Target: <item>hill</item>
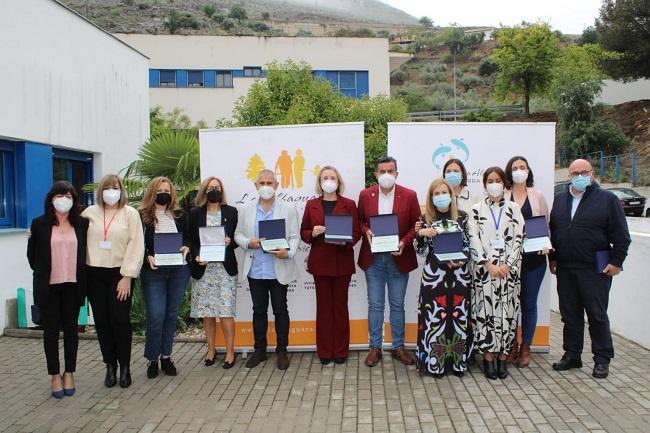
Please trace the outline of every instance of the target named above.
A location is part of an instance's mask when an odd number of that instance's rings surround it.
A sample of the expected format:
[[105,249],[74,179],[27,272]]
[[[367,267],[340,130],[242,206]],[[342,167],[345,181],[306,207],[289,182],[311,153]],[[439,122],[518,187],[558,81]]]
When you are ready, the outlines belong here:
[[[227,34],[247,34],[292,35],[299,34],[321,36],[343,29],[353,29],[368,28],[375,32],[382,30],[394,33],[408,26],[418,24],[417,19],[400,10],[375,0],[251,0],[244,2],[236,0],[61,0],[66,5],[109,32],[165,34],[170,32],[168,24],[172,11],[184,20],[185,25],[175,33],[220,35]],[[234,6],[242,6],[246,12],[247,18],[242,20],[227,17]]]

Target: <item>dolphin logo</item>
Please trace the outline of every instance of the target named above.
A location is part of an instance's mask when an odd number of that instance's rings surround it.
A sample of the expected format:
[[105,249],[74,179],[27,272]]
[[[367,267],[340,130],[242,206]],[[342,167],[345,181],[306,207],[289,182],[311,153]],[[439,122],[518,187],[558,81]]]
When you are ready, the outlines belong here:
[[432,157],[432,163],[437,169],[441,169],[443,164],[439,162],[443,162],[447,159],[456,157],[455,154],[464,154],[464,158],[462,157],[457,157],[464,162],[468,161],[470,153],[468,146],[464,143],[463,138],[452,138],[450,140],[455,149],[454,153],[451,152],[454,150],[450,145],[445,145],[441,143],[439,147],[433,152]]
[[433,152],[432,159],[433,164],[439,169],[441,169],[441,167],[437,162],[439,158],[440,157],[446,154],[449,154],[452,150],[453,149],[449,146],[441,144],[439,148],[438,148]]
[[452,137],[451,141],[456,147],[458,149],[464,152],[465,156],[464,161],[467,161],[469,158],[469,150],[467,146],[464,142],[462,138],[457,139],[453,138]]

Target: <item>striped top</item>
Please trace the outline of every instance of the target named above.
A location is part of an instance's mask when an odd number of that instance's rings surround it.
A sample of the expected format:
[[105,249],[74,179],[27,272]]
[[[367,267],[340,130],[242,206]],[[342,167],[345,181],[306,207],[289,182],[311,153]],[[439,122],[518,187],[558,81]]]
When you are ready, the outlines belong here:
[[170,211],[160,211],[156,210],[156,216],[157,222],[155,226],[155,233],[176,233],[178,232],[174,218]]

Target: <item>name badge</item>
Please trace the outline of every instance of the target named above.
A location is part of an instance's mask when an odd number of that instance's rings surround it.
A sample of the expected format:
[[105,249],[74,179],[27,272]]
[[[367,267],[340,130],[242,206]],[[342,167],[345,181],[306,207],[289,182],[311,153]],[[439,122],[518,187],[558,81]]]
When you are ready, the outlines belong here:
[[505,248],[505,243],[503,238],[500,237],[491,241],[491,248],[495,250],[501,250]]
[[112,246],[111,241],[100,241],[99,244],[99,248],[102,249],[107,250],[111,250],[112,248]]

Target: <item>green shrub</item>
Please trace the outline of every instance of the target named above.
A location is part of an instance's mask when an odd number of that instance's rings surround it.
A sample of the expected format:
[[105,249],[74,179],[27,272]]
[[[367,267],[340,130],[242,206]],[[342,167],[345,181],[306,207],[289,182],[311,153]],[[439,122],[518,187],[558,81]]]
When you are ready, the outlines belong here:
[[211,17],[212,21],[216,22],[214,23],[222,24],[226,18],[225,17],[222,13],[218,12],[215,12]]
[[431,84],[439,82],[444,82],[447,78],[445,72],[433,72],[425,71],[420,76],[422,80],[425,84]]
[[248,27],[257,32],[265,32],[270,30],[270,27],[266,24],[262,22],[252,22],[248,24]]
[[245,8],[241,5],[234,5],[230,10],[228,17],[237,21],[241,22],[248,19],[247,13]]
[[497,72],[498,72],[498,65],[488,58],[483,58],[479,63],[479,67],[478,71],[481,76],[489,76]]
[[467,91],[474,88],[479,86],[482,82],[480,78],[474,75],[466,75],[461,78],[457,83],[463,87],[465,91]]
[[210,18],[216,13],[216,8],[214,5],[210,4],[203,6],[202,10],[207,17]]
[[446,82],[439,82],[431,85],[430,89],[431,89],[432,93],[439,93],[444,94],[448,96],[452,96],[454,92],[453,87],[452,85]]
[[403,84],[409,77],[407,72],[402,68],[398,68],[391,73],[390,78],[391,84]]
[[601,150],[610,155],[622,153],[629,147],[630,141],[623,133],[617,125],[610,121],[598,118],[593,121],[576,121],[566,125],[560,125],[558,132],[558,141],[560,148],[565,149],[569,157],[575,157],[588,153]]
[[407,105],[409,112],[430,111],[431,109],[431,101],[420,88],[412,84],[410,84],[398,90],[396,96],[402,99]]
[[231,30],[235,26],[234,22],[230,19],[225,17],[221,23],[222,28],[225,30]]
[[464,113],[461,120],[468,122],[492,122],[501,121],[503,117],[502,113],[497,112],[486,107],[482,107],[479,111],[475,112]]

